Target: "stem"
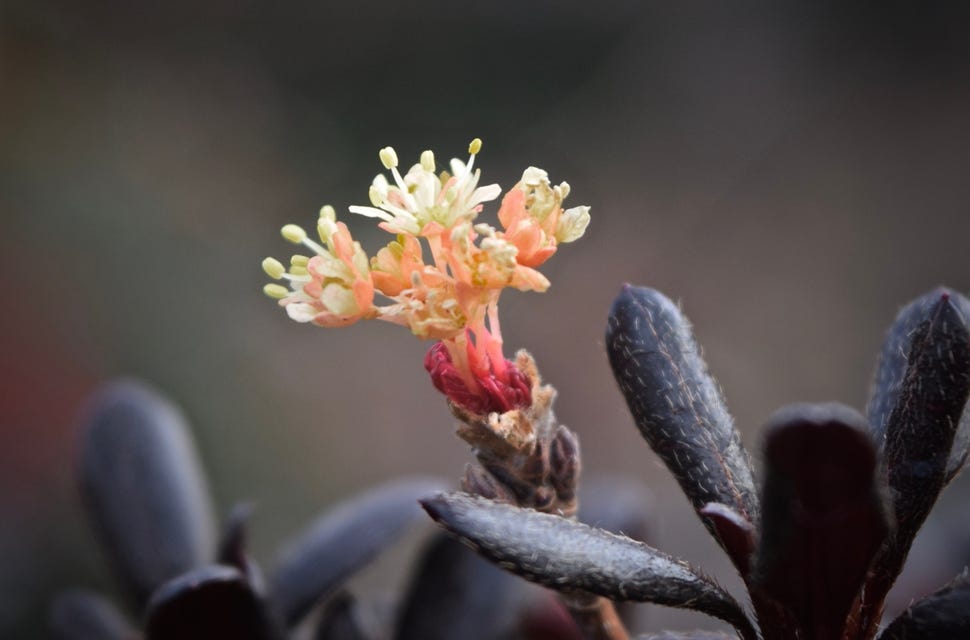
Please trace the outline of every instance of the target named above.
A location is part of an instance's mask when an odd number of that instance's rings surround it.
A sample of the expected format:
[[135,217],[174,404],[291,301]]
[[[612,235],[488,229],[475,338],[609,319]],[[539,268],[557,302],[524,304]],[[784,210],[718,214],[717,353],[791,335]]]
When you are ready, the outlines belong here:
[[[580,467],[579,452],[576,448],[568,488],[552,483],[551,475],[557,471],[550,463],[550,451],[558,430],[566,428],[559,426],[552,409],[555,392],[551,386],[542,384],[533,359],[525,352],[519,352],[515,365],[529,378],[532,385],[532,405],[524,410],[486,417],[474,415],[452,404],[453,414],[463,423],[458,432],[474,449],[481,471],[466,476],[461,487],[466,491],[494,499],[497,494],[510,504],[573,519],[578,507],[575,491]],[[610,600],[590,593],[580,592],[559,595],[586,640],[629,640],[629,634]],[[499,349],[498,359],[504,364],[496,314],[492,327],[499,339],[493,342]],[[484,485],[482,477],[490,478]]]
[[468,337],[463,333],[452,339],[446,339],[442,341],[450,356],[456,370],[469,390],[475,390],[479,388],[472,371],[468,356]]
[[488,305],[487,317],[488,321],[487,338],[486,347],[492,370],[499,379],[508,384],[508,376],[506,363],[503,351],[503,343],[499,321],[497,305],[497,301],[494,301]]
[[436,235],[432,235],[427,237],[426,238],[435,266],[440,272],[445,273],[446,271],[446,264],[442,257],[442,245],[440,236]]

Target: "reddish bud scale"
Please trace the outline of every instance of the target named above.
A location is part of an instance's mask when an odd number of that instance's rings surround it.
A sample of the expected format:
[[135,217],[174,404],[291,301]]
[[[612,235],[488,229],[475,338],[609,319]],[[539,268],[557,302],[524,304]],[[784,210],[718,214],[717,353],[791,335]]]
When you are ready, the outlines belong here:
[[530,406],[532,401],[530,383],[527,377],[509,360],[505,360],[507,383],[496,376],[491,366],[485,374],[473,373],[477,388],[469,388],[462,375],[454,364],[445,344],[439,341],[430,348],[425,357],[424,366],[430,375],[435,388],[445,395],[449,400],[467,410],[482,415],[486,415],[493,412],[503,413],[515,409],[522,409]]

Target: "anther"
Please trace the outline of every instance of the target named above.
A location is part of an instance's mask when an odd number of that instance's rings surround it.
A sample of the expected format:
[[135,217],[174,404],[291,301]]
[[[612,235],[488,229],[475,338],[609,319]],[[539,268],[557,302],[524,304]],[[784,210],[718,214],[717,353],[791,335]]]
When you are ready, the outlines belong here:
[[262,261],[262,267],[265,273],[274,279],[280,279],[283,275],[285,271],[284,265],[274,258],[268,257]]
[[379,155],[381,161],[387,170],[398,166],[398,158],[394,148],[389,146],[381,149]]
[[307,238],[306,233],[300,226],[293,224],[288,224],[281,228],[281,234],[283,238],[295,244],[300,244]]
[[376,186],[372,185],[369,189],[368,193],[371,204],[376,207],[380,207],[383,203],[383,198],[379,190]]
[[289,294],[289,290],[281,285],[271,283],[264,286],[263,290],[264,294],[271,298],[277,299],[281,299],[285,297]]

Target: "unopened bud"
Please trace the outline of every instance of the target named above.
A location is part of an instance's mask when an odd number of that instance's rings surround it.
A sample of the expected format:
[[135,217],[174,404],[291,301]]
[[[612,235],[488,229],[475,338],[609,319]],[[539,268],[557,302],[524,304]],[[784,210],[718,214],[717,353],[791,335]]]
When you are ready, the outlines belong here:
[[579,443],[577,436],[561,424],[557,429],[551,445],[550,454],[550,480],[555,489],[560,501],[565,502],[571,501],[575,496],[581,469],[581,463]]
[[461,482],[461,490],[500,502],[513,503],[511,492],[507,489],[482,467],[476,464],[470,464],[465,465],[465,472]]
[[[470,389],[452,361],[444,342],[438,342],[430,348],[425,357],[424,365],[430,376],[435,387],[453,403],[471,412],[484,416],[494,413],[504,413],[511,410],[528,407],[532,402],[530,380],[510,361],[505,362],[508,372],[506,381],[499,380],[491,371],[476,377],[476,387]],[[412,280],[421,278],[419,272],[415,271],[412,275]],[[418,287],[419,279],[413,286]]]
[[551,506],[559,500],[559,496],[556,490],[548,486],[544,485],[536,488],[532,498],[532,501],[529,507],[542,512],[548,512]]

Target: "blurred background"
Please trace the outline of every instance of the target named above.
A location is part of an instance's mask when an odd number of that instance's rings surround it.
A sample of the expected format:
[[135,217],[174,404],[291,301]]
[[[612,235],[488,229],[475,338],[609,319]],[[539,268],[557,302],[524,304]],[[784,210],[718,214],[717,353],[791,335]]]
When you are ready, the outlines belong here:
[[[381,146],[394,145],[406,167],[427,147],[441,160],[465,154],[470,138],[483,137],[482,180],[511,187],[527,165],[538,165],[574,187],[569,204],[589,204],[594,218],[585,239],[563,248],[544,270],[554,284],[545,295],[509,293],[502,298],[503,329],[509,352],[527,346],[559,393],[557,414],[581,436],[587,475],[620,471],[651,484],[660,521],[654,544],[707,568],[732,589],[739,584],[663,468],[639,437],[610,376],[602,336],[608,306],[623,281],[653,286],[682,301],[749,447],[758,451],[760,426],[779,405],[800,400],[839,400],[861,408],[883,332],[901,304],[939,283],[970,292],[970,5],[962,3],[752,3],[603,1],[379,2],[86,2],[2,0],[0,10],[0,285],[4,301],[0,323],[0,637],[42,637],[45,604],[56,589],[71,585],[114,589],[80,508],[73,473],[77,408],[89,391],[118,374],[142,377],[179,402],[191,419],[217,504],[224,512],[238,498],[256,502],[253,542],[260,559],[339,497],[397,475],[430,472],[456,478],[469,456],[421,365],[426,347],[400,328],[371,322],[336,331],[296,325],[262,293],[261,258],[291,253],[277,229],[290,221],[312,228],[320,205],[331,203],[370,252],[384,241],[368,220],[345,213],[348,204],[365,204]],[[970,480],[956,481],[920,543],[903,602],[950,579],[970,558],[970,523],[960,504]],[[650,611],[643,628],[714,628],[712,620],[657,608]]]

